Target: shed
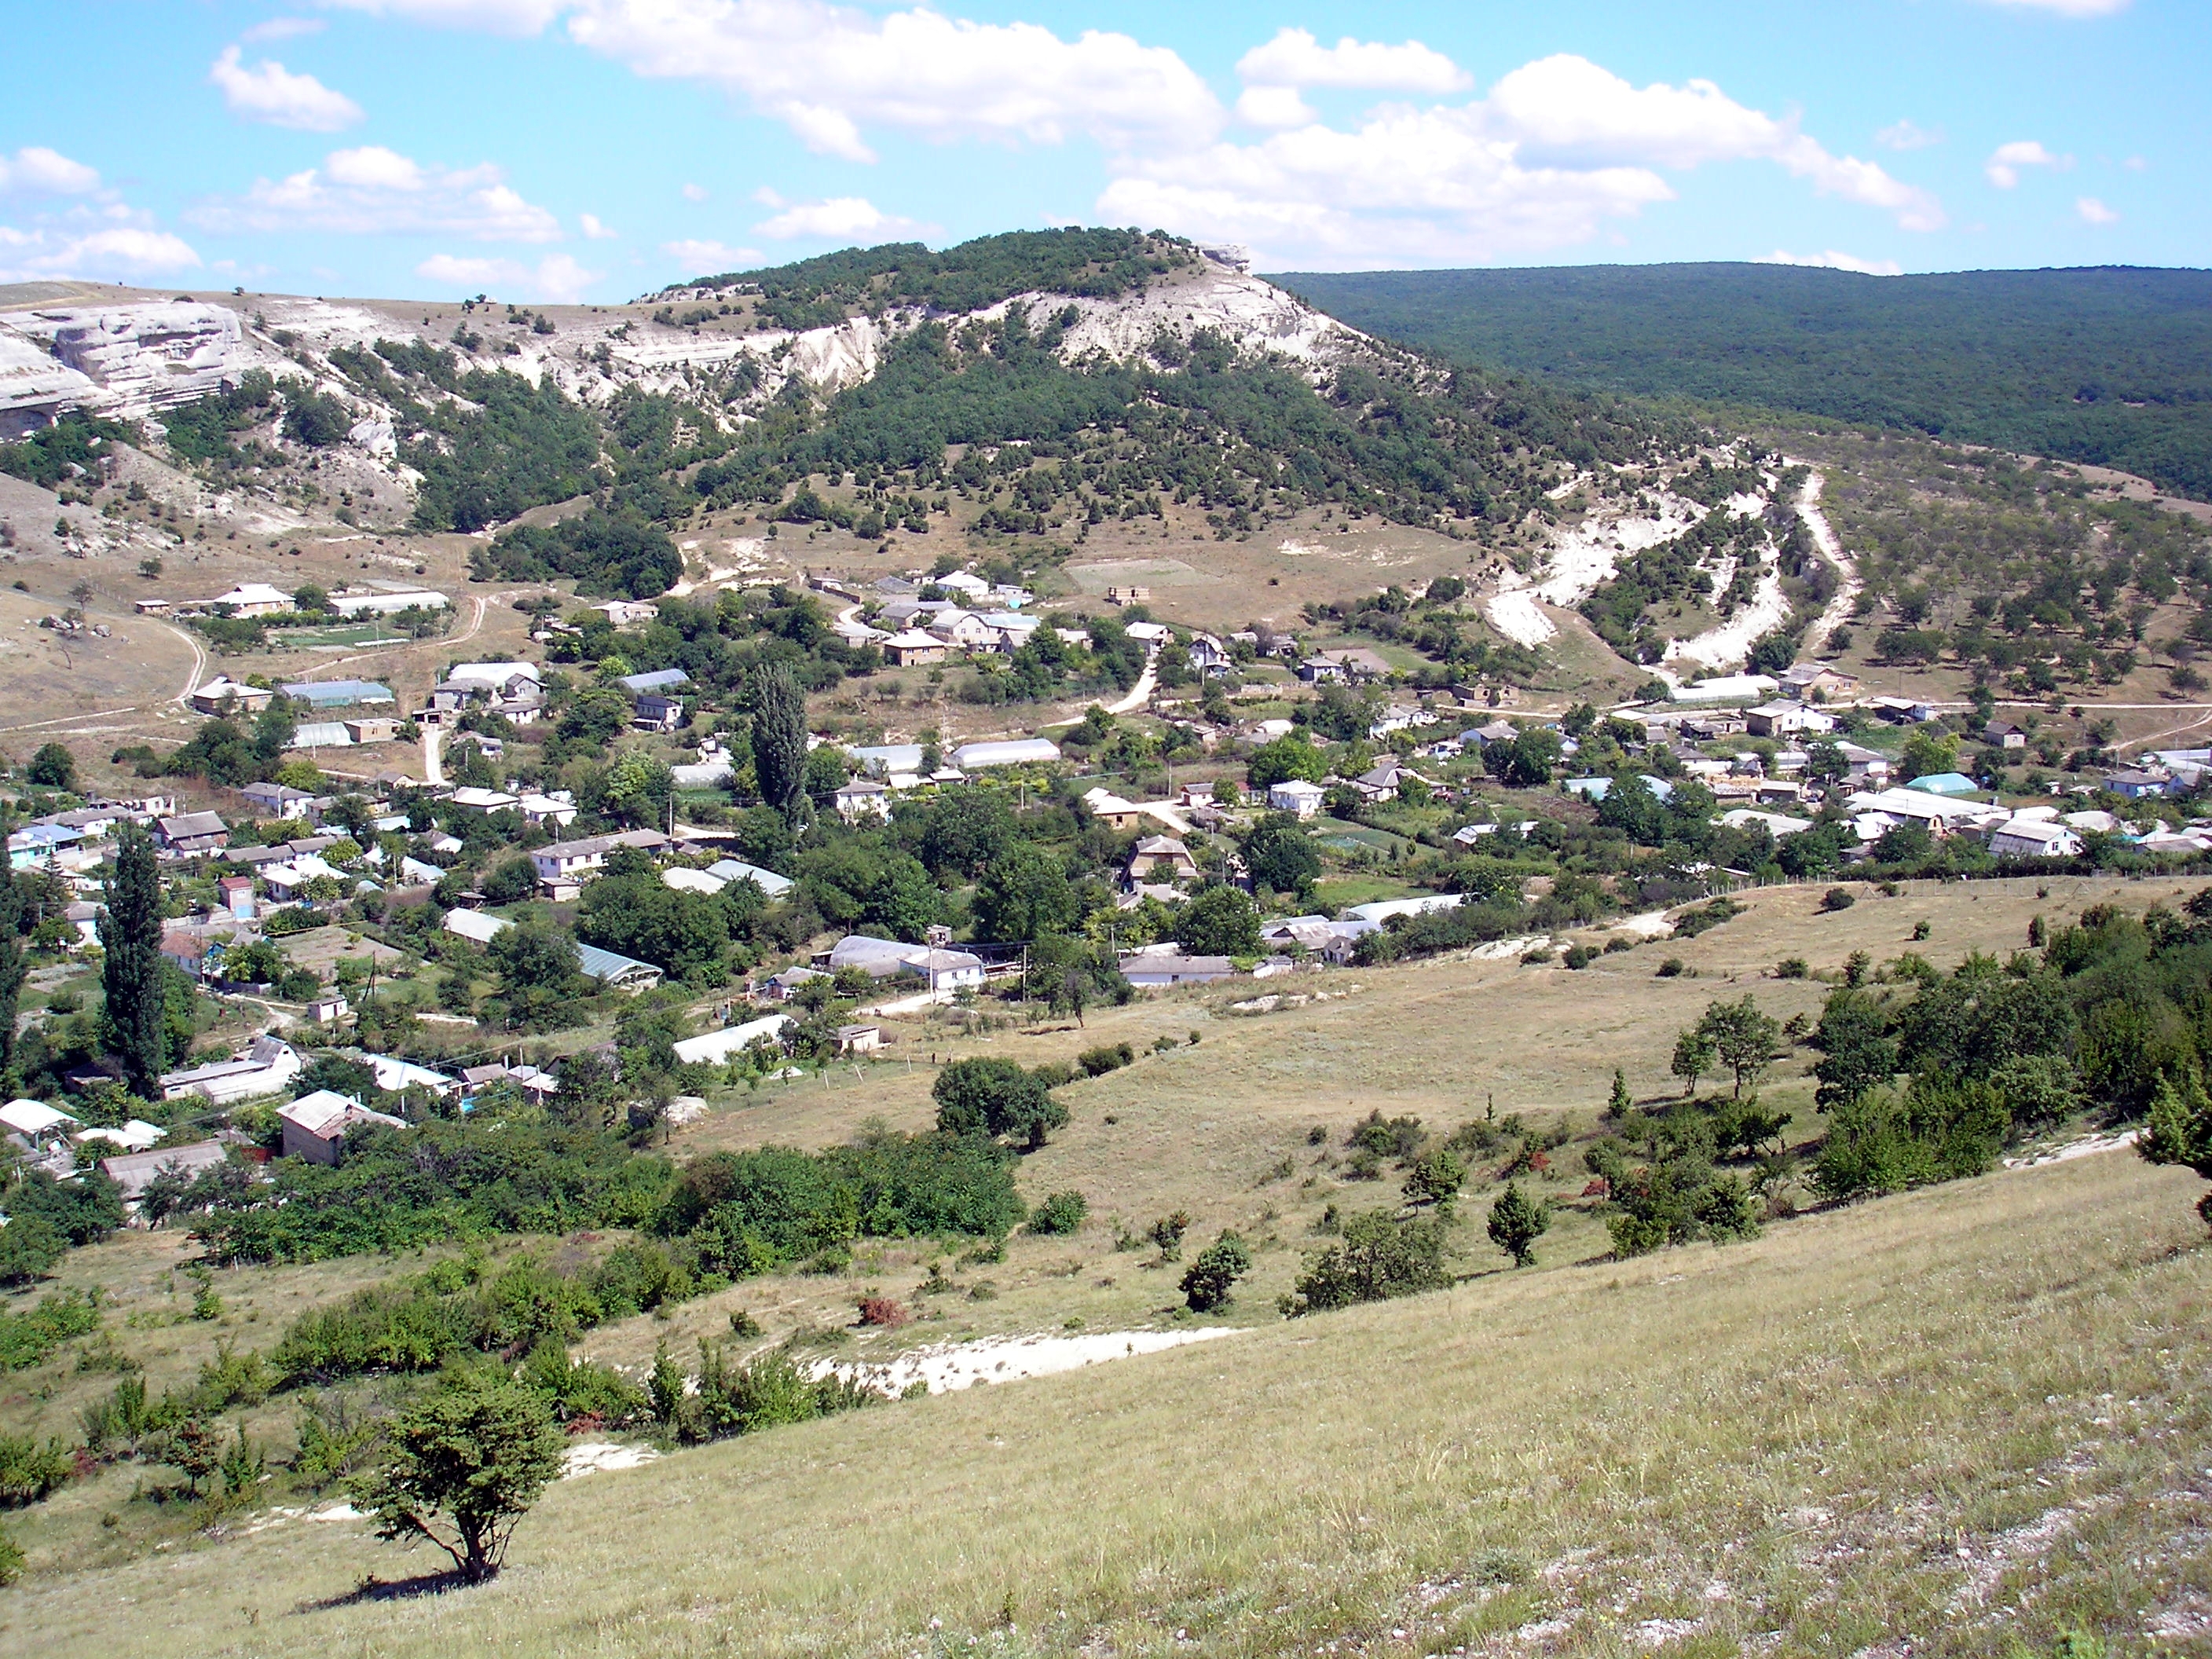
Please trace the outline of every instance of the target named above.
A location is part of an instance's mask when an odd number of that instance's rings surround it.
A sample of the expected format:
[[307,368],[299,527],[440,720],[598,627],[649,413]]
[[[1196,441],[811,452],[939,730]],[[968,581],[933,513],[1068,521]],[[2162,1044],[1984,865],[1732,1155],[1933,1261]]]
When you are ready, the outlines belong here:
[[884,1046],[881,1027],[873,1024],[854,1024],[837,1027],[835,1033],[840,1053],[869,1053],[879,1050]]

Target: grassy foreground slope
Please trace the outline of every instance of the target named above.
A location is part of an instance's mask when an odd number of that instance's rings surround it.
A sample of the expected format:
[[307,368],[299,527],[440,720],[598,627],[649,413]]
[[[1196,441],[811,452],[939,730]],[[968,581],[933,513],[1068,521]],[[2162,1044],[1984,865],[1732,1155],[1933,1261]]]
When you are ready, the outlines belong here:
[[1914,1653],[2045,1651],[2077,1626],[2140,1645],[2147,1634],[2190,1631],[2212,1605],[2205,1380],[2212,1261],[2190,1206],[2198,1183],[2118,1152],[2051,1164],[1802,1220],[1747,1245],[1479,1279],[1447,1293],[1286,1324],[1059,1378],[902,1403],[562,1484],[525,1526],[506,1577],[463,1595],[354,1597],[356,1579],[399,1565],[349,1522],[293,1521],[132,1569],[26,1584],[0,1613],[0,1647],[45,1654],[514,1654],[1282,1652],[1342,1638],[1370,1654],[1431,1654],[1498,1638],[1499,1650],[1617,1651],[1669,1641],[1679,1652],[1846,1652],[1905,1635]]
[[1271,278],[1358,328],[1478,363],[1531,372],[1573,386],[1803,412],[2121,469],[2148,477],[2170,491],[2212,499],[2212,271],[2107,268],[1875,277],[1834,270],[1753,264],[1688,264],[1648,266],[1285,275]]

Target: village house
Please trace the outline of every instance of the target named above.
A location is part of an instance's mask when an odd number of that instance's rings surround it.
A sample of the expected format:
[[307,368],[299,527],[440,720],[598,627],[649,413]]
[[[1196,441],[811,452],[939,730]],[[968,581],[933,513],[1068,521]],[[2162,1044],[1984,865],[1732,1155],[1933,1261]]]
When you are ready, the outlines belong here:
[[304,1069],[297,1052],[288,1043],[270,1033],[258,1037],[232,1059],[163,1074],[160,1080],[163,1100],[177,1100],[197,1095],[218,1106],[279,1091]]
[[605,617],[611,626],[618,629],[653,619],[659,616],[659,606],[655,602],[615,599],[597,603],[587,608]]
[[337,1165],[347,1135],[355,1129],[371,1125],[398,1128],[406,1127],[403,1119],[365,1107],[359,1100],[322,1089],[278,1108],[277,1115],[282,1124],[282,1155],[328,1166]]
[[1988,746],[2008,751],[2026,750],[2029,734],[2022,728],[2008,722],[1992,721],[1983,729],[1982,740]]
[[222,1141],[211,1139],[185,1146],[135,1152],[100,1158],[97,1168],[118,1187],[124,1202],[133,1208],[148,1187],[158,1177],[171,1176],[190,1181],[228,1162],[228,1151]]
[[318,799],[313,793],[269,781],[246,784],[239,791],[240,795],[263,815],[283,819],[306,819],[311,804]]
[[1126,874],[1132,884],[1148,878],[1158,882],[1164,876],[1173,882],[1195,879],[1199,873],[1198,864],[1182,841],[1171,836],[1155,836],[1139,840],[1133,850]]
[[887,660],[897,666],[935,665],[945,662],[948,648],[945,641],[930,633],[909,629],[894,634],[881,642],[881,648]]
[[213,614],[243,618],[252,618],[294,612],[296,604],[292,596],[267,583],[241,583],[223,593],[200,603],[198,608]]
[[922,980],[931,993],[981,988],[986,980],[982,959],[971,953],[947,948],[914,945],[863,935],[848,935],[817,962],[832,971],[856,966],[874,979],[911,977]]
[[684,724],[684,707],[681,698],[654,694],[639,695],[635,702],[631,724],[633,730],[665,734],[678,731]]
[[884,785],[867,778],[855,778],[839,787],[833,798],[835,810],[849,823],[870,817],[887,820],[890,816],[892,792]]
[[229,712],[243,714],[258,713],[267,708],[276,694],[270,690],[252,687],[220,677],[197,687],[187,698],[192,708],[201,714],[214,715]]
[[1792,737],[1805,733],[1823,734],[1834,731],[1835,716],[1798,702],[1783,701],[1759,705],[1746,712],[1746,726],[1751,735],[1769,738]]
[[1313,653],[1299,664],[1297,672],[1299,678],[1308,684],[1355,682],[1387,678],[1393,672],[1389,663],[1374,651],[1362,647],[1340,650]]
[[1184,984],[1206,984],[1232,976],[1235,971],[1232,961],[1227,957],[1197,957],[1164,953],[1139,955],[1127,958],[1121,963],[1123,976],[1131,986],[1140,988],[1157,988]]
[[1862,688],[1859,678],[1831,664],[1805,663],[1792,665],[1778,677],[1780,690],[1797,702],[1833,702],[1844,697],[1855,697]]
[[222,817],[211,811],[165,817],[156,821],[156,838],[164,850],[179,856],[191,856],[222,850],[227,846],[228,832]]
[[424,723],[441,726],[454,724],[473,707],[481,708],[520,725],[535,723],[542,715],[544,699],[541,671],[534,665],[524,662],[464,664],[456,666],[431,692],[429,702],[417,717]]
[[1326,790],[1319,785],[1300,778],[1269,785],[1267,793],[1267,804],[1270,810],[1291,813],[1301,820],[1310,820],[1319,815],[1326,798]]
[[654,854],[669,846],[668,838],[657,831],[642,830],[551,843],[532,850],[530,854],[543,892],[557,903],[577,896],[583,886],[604,868],[608,854],[619,847],[629,847]]
[[2068,858],[2079,856],[2084,850],[2083,838],[2075,829],[2050,818],[2016,816],[1996,826],[1991,832],[1988,844],[1989,852],[1996,858]]

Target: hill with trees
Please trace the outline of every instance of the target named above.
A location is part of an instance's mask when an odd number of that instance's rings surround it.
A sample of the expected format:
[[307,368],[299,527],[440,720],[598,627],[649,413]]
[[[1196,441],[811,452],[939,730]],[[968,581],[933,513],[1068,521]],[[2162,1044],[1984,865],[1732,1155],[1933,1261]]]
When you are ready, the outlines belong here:
[[1562,386],[1826,416],[2135,471],[2177,493],[2212,499],[2212,271],[2124,268],[1967,272],[1881,278],[1830,270],[1759,264],[1688,264],[1522,270],[1286,274],[1272,279],[1353,326],[1467,362],[1530,374]]

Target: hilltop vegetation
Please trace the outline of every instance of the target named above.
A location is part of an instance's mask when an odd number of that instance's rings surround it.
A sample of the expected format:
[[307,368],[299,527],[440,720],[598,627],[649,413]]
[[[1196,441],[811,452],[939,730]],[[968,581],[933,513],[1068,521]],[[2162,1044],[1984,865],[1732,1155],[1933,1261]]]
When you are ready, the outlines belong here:
[[1292,274],[1274,279],[1352,325],[1465,362],[1535,374],[1562,386],[1804,413],[2122,469],[2146,476],[2172,492],[2212,499],[2212,273],[2118,268],[1874,277],[1826,270],[1711,264],[1504,270]]
[[917,242],[846,249],[779,267],[695,278],[672,289],[741,289],[760,295],[754,315],[775,327],[801,330],[833,325],[860,309],[875,313],[896,306],[920,306],[944,314],[977,311],[1022,293],[1037,292],[1109,299],[1140,290],[1155,278],[1198,262],[1195,247],[1183,240],[1127,229],[1072,228],[985,236],[937,252]]

